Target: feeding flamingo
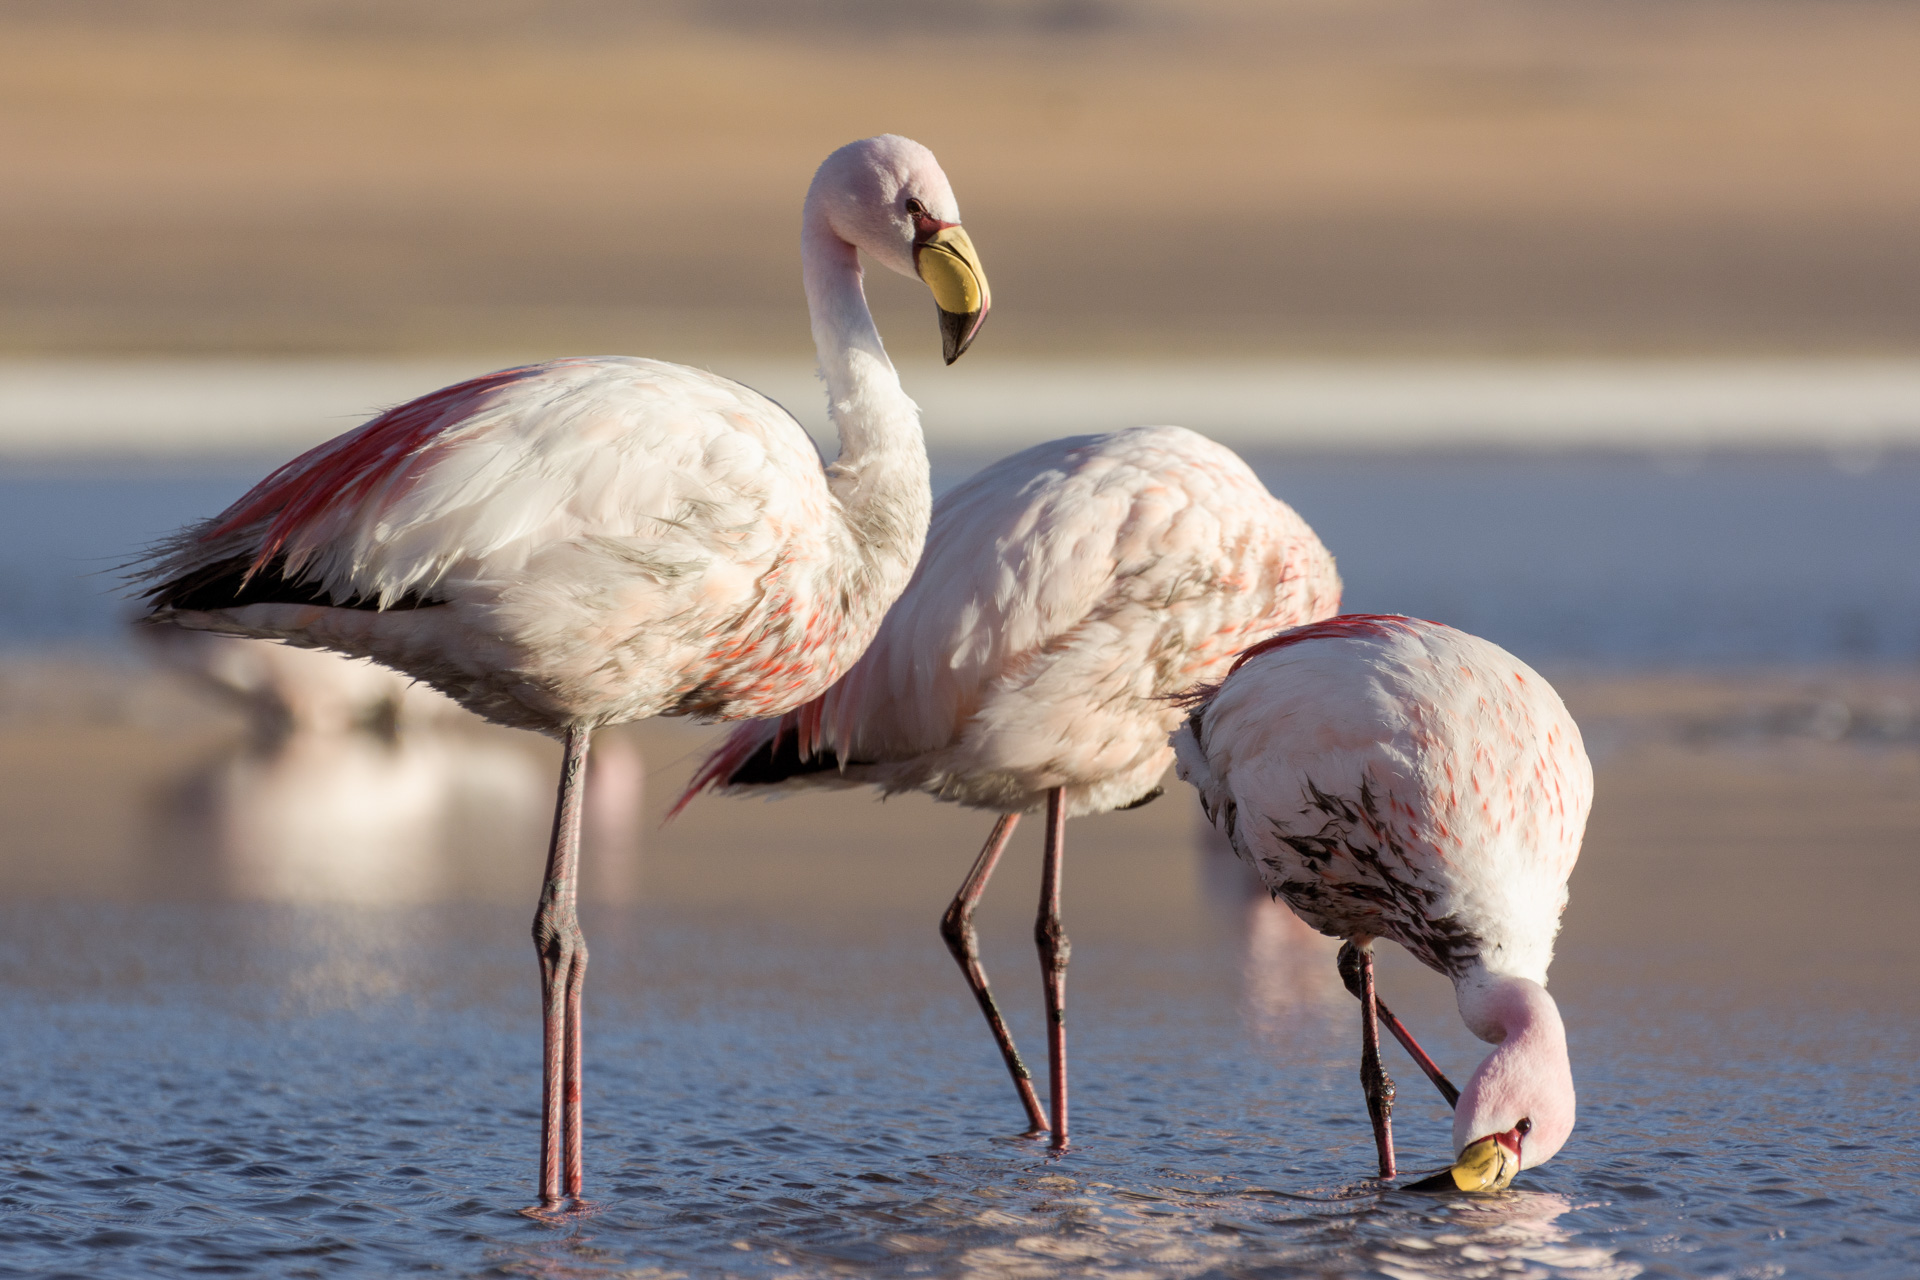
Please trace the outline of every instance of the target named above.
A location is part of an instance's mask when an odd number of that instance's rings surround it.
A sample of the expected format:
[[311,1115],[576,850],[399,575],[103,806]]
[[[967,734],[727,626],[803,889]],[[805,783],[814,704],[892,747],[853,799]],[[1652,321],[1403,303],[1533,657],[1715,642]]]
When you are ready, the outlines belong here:
[[886,354],[864,298],[859,251],[932,289],[948,364],[970,345],[989,311],[989,291],[948,182],[929,150],[886,134],[836,150],[816,172],[801,216],[803,274],[812,328],[842,452],[827,469],[794,418],[755,391],[702,370],[627,356],[565,359],[487,374],[404,404],[284,465],[221,514],[178,535],[144,569],[155,620],[368,656],[426,682],[487,719],[560,737],[566,745],[547,872],[535,923],[545,1011],[544,1118],[539,1195],[548,1207],[582,1193],[580,991],[587,955],[575,908],[583,766],[594,729],[661,714],[733,719],[775,715],[817,696],[857,659],[909,578],[923,545],[930,504],[928,465],[917,413]]
[[[781,718],[740,726],[702,766],[675,811],[704,788],[876,785],[889,794],[914,790],[1002,815],[941,923],[942,932],[988,1021],[1027,1114],[1030,1135],[1051,1131],[1054,1148],[1068,1144],[1064,1001],[1068,943],[1059,913],[1065,819],[1143,804],[1155,796],[1172,755],[1166,738],[1183,713],[1169,697],[1216,676],[1253,637],[1334,613],[1341,588],[1331,557],[1308,526],[1231,451],[1181,427],[1147,427],[1051,441],[1001,460],[944,495],[934,509],[925,557],[865,655],[830,690]],[[993,998],[978,952],[972,914],[1020,816],[1045,802],[1047,821],[1042,896],[1035,930],[1043,971],[1049,1042],[1052,1124]]]
[[[1362,1076],[1383,1178],[1396,1175],[1391,1128],[1392,1083],[1380,1063],[1371,947],[1375,938],[1390,938],[1454,983],[1460,1015],[1474,1034],[1496,1046],[1454,1097],[1454,1164],[1416,1189],[1499,1190],[1519,1171],[1551,1159],[1574,1128],[1575,1099],[1561,1016],[1544,983],[1592,797],[1592,773],[1577,726],[1548,682],[1498,646],[1438,624],[1394,616],[1349,615],[1278,634],[1241,655],[1221,685],[1197,693],[1189,719],[1173,734],[1179,774],[1199,791],[1203,809],[1276,894],[1319,931],[1344,940],[1339,967],[1363,1008]],[[1397,1025],[1388,1023],[1446,1095],[1452,1088]]]

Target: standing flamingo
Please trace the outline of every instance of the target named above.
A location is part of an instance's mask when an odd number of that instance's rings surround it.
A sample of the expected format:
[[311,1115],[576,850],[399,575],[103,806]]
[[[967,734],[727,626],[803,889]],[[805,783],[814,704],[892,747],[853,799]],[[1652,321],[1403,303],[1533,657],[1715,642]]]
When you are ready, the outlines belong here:
[[[1069,947],[1059,913],[1065,819],[1143,804],[1154,798],[1172,757],[1166,738],[1182,714],[1170,697],[1219,674],[1252,637],[1335,613],[1340,589],[1332,558],[1303,520],[1268,492],[1238,455],[1192,432],[1170,425],[1049,441],[997,462],[943,496],[933,514],[926,556],[864,657],[825,694],[777,719],[743,725],[705,762],[674,811],[704,788],[874,784],[890,794],[914,790],[1002,815],[942,921],[942,933],[985,1015],[1026,1111],[1031,1137],[1049,1132],[1055,1149],[1068,1145],[1064,983]],[[979,957],[972,914],[1020,816],[1044,802],[1048,812],[1037,938],[1044,978],[1053,1118],[1051,1125],[996,1004]]]
[[[281,467],[224,512],[163,544],[144,573],[156,620],[367,656],[423,680],[488,719],[560,737],[566,746],[546,878],[534,926],[545,1006],[544,1121],[539,1193],[546,1207],[582,1195],[580,993],[587,955],[575,908],[583,765],[595,728],[663,714],[735,719],[773,715],[816,697],[860,656],[921,554],[930,507],[929,470],[917,414],[884,350],[864,297],[858,250],[932,288],[949,364],[969,346],[990,308],[987,285],[946,178],[929,150],[886,134],[836,150],[814,175],[801,218],[804,280],[818,355],[842,452],[825,470],[807,435],[781,407],[746,387],[698,369],[626,356],[564,359],[482,375],[401,406]],[[762,233],[750,211],[742,227]]]
[[[1383,1177],[1396,1175],[1390,1119],[1394,1086],[1379,1063],[1378,1012],[1455,1105],[1453,1166],[1415,1188],[1496,1190],[1559,1151],[1574,1126],[1575,1100],[1562,1021],[1544,983],[1592,797],[1592,775],[1577,726],[1548,682],[1498,646],[1440,625],[1397,616],[1349,615],[1279,634],[1243,653],[1219,687],[1199,691],[1190,716],[1174,735],[1179,774],[1199,791],[1203,810],[1276,894],[1321,932],[1344,940],[1339,967],[1363,1008],[1362,1077]],[[1476,1036],[1496,1045],[1458,1095],[1377,1002],[1371,944],[1384,936],[1454,982],[1460,1015]]]

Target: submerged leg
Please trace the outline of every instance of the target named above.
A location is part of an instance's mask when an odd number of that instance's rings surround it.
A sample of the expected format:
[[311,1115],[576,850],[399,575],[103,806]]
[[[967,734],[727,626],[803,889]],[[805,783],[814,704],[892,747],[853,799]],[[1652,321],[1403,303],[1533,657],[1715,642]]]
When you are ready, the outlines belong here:
[[999,1047],[1027,1115],[1029,1128],[1023,1136],[1037,1137],[1049,1132],[1049,1123],[1035,1093],[1031,1073],[1021,1057],[991,991],[979,955],[976,930],[971,919],[987,884],[1018,822],[1019,814],[1005,814],[999,819],[970,872],[941,921],[941,935],[960,966]]
[[[1376,995],[1375,1005],[1380,1021],[1397,1040],[1441,1094],[1450,1107],[1457,1106],[1460,1093],[1404,1025]],[[1348,943],[1339,954],[1339,969],[1347,989],[1358,999],[1365,1000],[1362,987],[1360,950]]]
[[1381,1062],[1373,965],[1370,945],[1360,945],[1349,939],[1342,947],[1339,962],[1344,977],[1350,967],[1357,968],[1363,1014],[1363,1049],[1360,1075],[1374,1132],[1381,1178],[1393,1178],[1396,1173],[1391,1127],[1391,1113],[1396,1089]]
[[1055,787],[1049,791],[1041,899],[1034,932],[1042,966],[1047,1020],[1053,1132],[1049,1148],[1058,1151],[1069,1145],[1067,1070],[1064,1001],[1065,975],[1071,948],[1061,920],[1060,895],[1065,820],[1063,788]]
[[541,966],[544,1022],[543,1088],[543,1130],[539,1194],[543,1207],[554,1208],[565,1198],[582,1195],[583,1167],[581,1098],[582,1068],[581,991],[589,953],[577,918],[577,884],[585,766],[591,730],[573,727],[567,733],[546,876],[532,931]]

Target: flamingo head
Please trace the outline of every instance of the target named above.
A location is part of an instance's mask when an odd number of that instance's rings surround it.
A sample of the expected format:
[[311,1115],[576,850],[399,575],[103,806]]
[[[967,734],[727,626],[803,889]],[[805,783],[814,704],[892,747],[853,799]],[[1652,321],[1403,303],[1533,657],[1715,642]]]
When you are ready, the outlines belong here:
[[971,345],[990,309],[990,290],[977,254],[960,221],[958,206],[945,174],[928,148],[901,136],[887,134],[847,144],[830,155],[817,171],[807,200],[809,225],[819,216],[839,239],[899,273],[925,282],[933,294],[939,314],[945,360],[950,365]]
[[1414,1190],[1498,1191],[1504,1189],[1519,1171],[1544,1163],[1559,1151],[1574,1129],[1575,1097],[1562,1022],[1554,1002],[1541,985],[1529,979],[1503,976],[1460,983],[1459,1005],[1470,1030],[1497,1044],[1463,1089],[1455,1109],[1455,1164],[1409,1187]]

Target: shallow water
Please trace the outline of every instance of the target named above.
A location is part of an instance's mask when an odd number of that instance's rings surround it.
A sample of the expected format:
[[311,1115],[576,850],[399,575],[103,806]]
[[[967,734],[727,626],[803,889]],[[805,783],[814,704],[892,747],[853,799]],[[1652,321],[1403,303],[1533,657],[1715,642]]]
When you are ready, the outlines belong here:
[[[1920,1244],[1912,1005],[1648,982],[1647,956],[1613,965],[1603,949],[1570,948],[1557,967],[1583,1107],[1579,1131],[1562,1155],[1501,1196],[1436,1198],[1382,1188],[1365,1177],[1371,1146],[1353,1069],[1354,1011],[1329,981],[1284,982],[1290,953],[1327,978],[1323,945],[1262,905],[1214,906],[1218,930],[1203,941],[1117,943],[1099,933],[1075,951],[1072,993],[1075,1144],[1061,1159],[1011,1135],[1019,1113],[957,979],[927,930],[874,923],[847,933],[645,908],[591,914],[588,1152],[592,1213],[557,1226],[521,1217],[537,1143],[534,969],[520,911],[448,905],[394,912],[249,904],[41,904],[7,911],[0,971],[7,1038],[0,1052],[0,1275],[731,1274],[1492,1277],[1911,1275]],[[1448,1131],[1443,1107],[1399,1058],[1404,1167],[1441,1164]],[[1424,988],[1401,1002],[1458,1074],[1475,1052]],[[986,942],[1020,1008],[1029,966],[1016,931],[1000,930]]]
[[[558,1225],[524,1218],[537,1144],[537,1000],[527,935],[552,766],[515,737],[449,737],[403,771],[397,746],[288,781],[310,803],[273,813],[273,763],[120,672],[19,663],[0,678],[0,1275],[968,1275],[1500,1277],[1912,1276],[1920,1267],[1920,1033],[1920,781],[1910,677],[1853,691],[1832,671],[1713,692],[1713,678],[1570,691],[1600,763],[1597,805],[1554,972],[1581,1094],[1581,1123],[1566,1151],[1500,1197],[1432,1199],[1378,1186],[1356,1074],[1357,1018],[1334,976],[1330,950],[1194,849],[1191,797],[1072,825],[1067,879],[1075,1148],[1059,1159],[1017,1138],[1013,1094],[932,926],[986,830],[981,817],[910,799],[880,807],[837,796],[765,806],[703,802],[666,830],[653,825],[690,766],[698,735],[636,734],[654,778],[636,866],[589,862],[588,1214]],[[1920,657],[1920,459],[1891,457],[1861,472],[1821,458],[1709,458],[1680,471],[1641,458],[1263,459],[1260,469],[1339,553],[1352,609],[1397,609],[1473,627],[1532,659],[1643,663]],[[144,538],[223,503],[265,468],[0,475],[0,645],[112,644],[122,611],[97,571]],[[983,910],[988,965],[1030,1058],[1040,1054],[1031,940],[1032,831],[1023,831]],[[1480,1057],[1437,980],[1388,955],[1382,988],[1458,1080]],[[1403,1168],[1443,1162],[1448,1117],[1415,1071],[1395,1056]],[[453,814],[439,840],[366,838],[367,787],[333,796],[322,783],[385,774],[394,814]]]

